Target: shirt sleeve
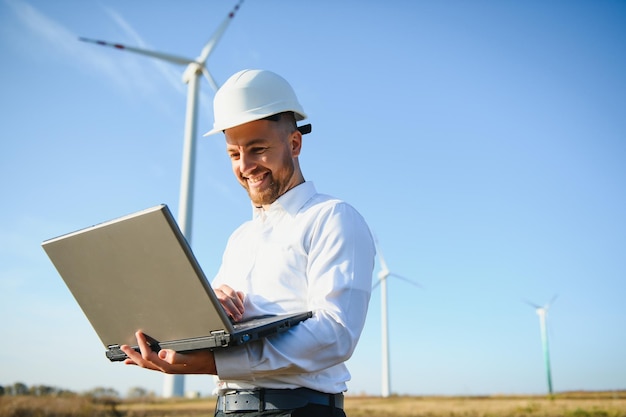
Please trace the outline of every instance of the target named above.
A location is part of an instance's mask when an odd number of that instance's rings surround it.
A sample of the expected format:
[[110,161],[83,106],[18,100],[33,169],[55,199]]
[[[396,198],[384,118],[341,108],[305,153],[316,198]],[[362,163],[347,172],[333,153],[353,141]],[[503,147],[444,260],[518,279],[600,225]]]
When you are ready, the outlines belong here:
[[366,223],[359,213],[347,203],[338,203],[323,211],[310,228],[306,237],[309,243],[306,276],[308,283],[308,304],[314,313],[313,317],[305,321],[286,332],[239,347],[215,351],[216,366],[221,380],[253,381],[258,378],[279,378],[285,376],[320,372],[346,361],[352,355],[364,325],[370,296],[375,252],[374,243]]

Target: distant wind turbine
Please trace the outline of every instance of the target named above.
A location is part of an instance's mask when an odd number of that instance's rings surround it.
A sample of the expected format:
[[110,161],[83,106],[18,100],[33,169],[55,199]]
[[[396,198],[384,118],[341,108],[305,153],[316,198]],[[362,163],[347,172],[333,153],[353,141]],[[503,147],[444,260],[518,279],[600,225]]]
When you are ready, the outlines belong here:
[[[238,10],[244,0],[240,0],[204,46],[199,56],[195,59],[122,45],[99,40],[94,40],[80,37],[79,40],[100,45],[107,46],[155,58],[187,67],[183,74],[182,80],[188,85],[188,92],[185,123],[181,180],[179,199],[179,206],[177,222],[187,240],[191,243],[192,227],[193,201],[195,165],[197,117],[197,106],[200,76],[204,75],[214,90],[218,89],[217,83],[206,67],[207,60]],[[184,375],[166,375],[163,397],[184,396]]]
[[390,393],[390,365],[388,319],[387,292],[387,278],[392,277],[398,278],[418,287],[422,286],[412,280],[391,272],[388,267],[379,245],[377,243],[377,252],[380,263],[381,269],[378,274],[378,281],[374,284],[373,289],[380,285],[381,289],[381,317],[382,361],[381,397],[389,397]]
[[546,323],[548,310],[557,298],[557,295],[555,295],[550,302],[542,306],[526,301],[526,303],[533,307],[538,315],[539,315],[542,346],[546,371],[548,392],[551,397],[553,393],[551,371],[547,327]]

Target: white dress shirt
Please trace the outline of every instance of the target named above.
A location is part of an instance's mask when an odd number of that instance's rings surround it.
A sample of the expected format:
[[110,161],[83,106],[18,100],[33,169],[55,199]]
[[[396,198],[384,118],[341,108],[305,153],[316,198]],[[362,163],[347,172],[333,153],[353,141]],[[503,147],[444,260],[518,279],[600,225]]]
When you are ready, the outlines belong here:
[[218,273],[212,284],[215,288],[223,284],[245,293],[245,318],[261,315],[313,311],[313,317],[283,333],[237,347],[214,350],[218,375],[217,392],[258,387],[271,388],[290,388],[305,387],[328,393],[345,392],[350,375],[344,363],[353,353],[364,324],[371,291],[375,252],[374,244],[369,228],[360,214],[349,204],[329,196],[318,194],[312,182],[304,182],[283,195],[266,210],[254,208],[253,219],[240,226],[229,238]]

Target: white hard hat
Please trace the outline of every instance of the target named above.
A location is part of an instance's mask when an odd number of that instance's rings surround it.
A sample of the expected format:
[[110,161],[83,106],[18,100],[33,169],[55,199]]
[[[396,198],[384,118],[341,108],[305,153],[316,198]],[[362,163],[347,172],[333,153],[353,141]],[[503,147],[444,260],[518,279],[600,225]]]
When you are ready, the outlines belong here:
[[[203,136],[208,136],[242,124],[261,119],[280,113],[292,111],[297,122],[307,117],[292,88],[286,80],[277,74],[266,70],[243,70],[231,76],[216,93],[214,100],[214,123],[213,128]],[[303,134],[310,132],[310,124],[298,128]]]

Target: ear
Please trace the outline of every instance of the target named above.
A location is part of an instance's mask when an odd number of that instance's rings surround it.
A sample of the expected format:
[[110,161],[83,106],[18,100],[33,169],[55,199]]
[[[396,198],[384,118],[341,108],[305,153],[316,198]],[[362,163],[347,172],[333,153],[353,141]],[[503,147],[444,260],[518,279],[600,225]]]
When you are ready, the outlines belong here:
[[292,157],[298,157],[301,151],[302,141],[302,135],[300,131],[296,130],[295,130],[291,135],[289,139],[290,142],[291,152]]

